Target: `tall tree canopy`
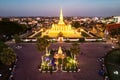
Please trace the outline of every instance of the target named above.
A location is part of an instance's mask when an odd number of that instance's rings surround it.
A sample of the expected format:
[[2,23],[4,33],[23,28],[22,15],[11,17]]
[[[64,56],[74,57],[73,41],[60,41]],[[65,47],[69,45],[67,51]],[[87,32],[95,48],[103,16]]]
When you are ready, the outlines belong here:
[[37,47],[39,51],[43,51],[47,48],[45,47],[48,47],[50,43],[46,38],[38,38],[37,41]]
[[72,26],[76,28],[79,28],[80,27],[80,23],[77,21],[73,22],[72,21]]
[[3,64],[7,65],[11,65],[14,61],[15,63],[16,57],[16,55],[14,51],[10,48],[5,48],[4,47],[3,52],[0,53],[0,60]]
[[80,53],[80,48],[78,43],[73,43],[71,48],[70,49],[71,53],[74,55],[76,55]]
[[11,36],[15,35],[16,34],[20,34],[24,32],[26,32],[24,31],[28,28],[24,25],[22,25],[15,22],[5,21],[0,21],[0,37],[1,39],[6,38],[4,39],[8,38],[6,39],[11,38]]

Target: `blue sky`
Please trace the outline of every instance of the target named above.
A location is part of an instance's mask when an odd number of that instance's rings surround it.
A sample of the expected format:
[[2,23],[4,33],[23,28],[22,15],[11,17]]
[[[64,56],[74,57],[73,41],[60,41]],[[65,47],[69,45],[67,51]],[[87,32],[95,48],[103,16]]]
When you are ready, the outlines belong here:
[[62,6],[64,16],[109,16],[120,15],[120,0],[0,0],[0,16],[59,16],[59,11]]

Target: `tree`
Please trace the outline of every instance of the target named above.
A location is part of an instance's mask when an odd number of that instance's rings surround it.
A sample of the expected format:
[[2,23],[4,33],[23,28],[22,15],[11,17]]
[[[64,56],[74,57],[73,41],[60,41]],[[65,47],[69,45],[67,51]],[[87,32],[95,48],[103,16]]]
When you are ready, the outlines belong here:
[[8,40],[13,38],[11,37],[16,34],[20,34],[24,33],[27,29],[27,26],[19,24],[15,22],[6,21],[4,20],[5,21],[0,21],[0,39],[4,40]]
[[14,51],[10,48],[4,48],[2,53],[0,55],[0,59],[2,63],[6,65],[10,65],[15,62],[16,58],[16,55]]
[[80,54],[80,50],[79,45],[76,41],[76,43],[73,43],[71,48],[70,49],[70,50],[72,54],[73,57],[73,55],[76,56],[79,52]]
[[46,38],[37,38],[37,44],[36,44],[38,49],[40,52],[45,50],[47,46],[48,47],[50,43]]
[[77,21],[73,22],[72,21],[72,26],[76,28],[79,28],[80,27],[80,23]]

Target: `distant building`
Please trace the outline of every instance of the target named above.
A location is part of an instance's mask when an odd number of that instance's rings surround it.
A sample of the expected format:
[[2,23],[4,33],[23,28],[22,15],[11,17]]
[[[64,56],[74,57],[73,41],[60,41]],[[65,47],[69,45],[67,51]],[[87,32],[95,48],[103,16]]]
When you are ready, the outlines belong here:
[[27,24],[26,22],[20,22],[20,24],[28,25]]
[[106,24],[106,29],[108,32],[114,29],[116,29],[120,28],[120,24],[108,24],[107,26]]
[[2,18],[0,18],[0,21],[2,21]]
[[115,16],[114,18],[114,22],[119,23],[120,23],[120,16]]
[[98,21],[100,19],[97,17],[92,18],[93,21]]

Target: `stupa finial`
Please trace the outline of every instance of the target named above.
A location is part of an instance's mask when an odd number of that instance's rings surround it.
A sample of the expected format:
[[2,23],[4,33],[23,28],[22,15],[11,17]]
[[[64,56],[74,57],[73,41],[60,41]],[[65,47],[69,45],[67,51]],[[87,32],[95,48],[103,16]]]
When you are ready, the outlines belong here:
[[64,24],[63,19],[62,7],[60,10],[60,14],[59,18],[60,20],[59,19],[59,24]]
[[63,53],[61,47],[59,47],[58,52],[58,54],[62,54]]

